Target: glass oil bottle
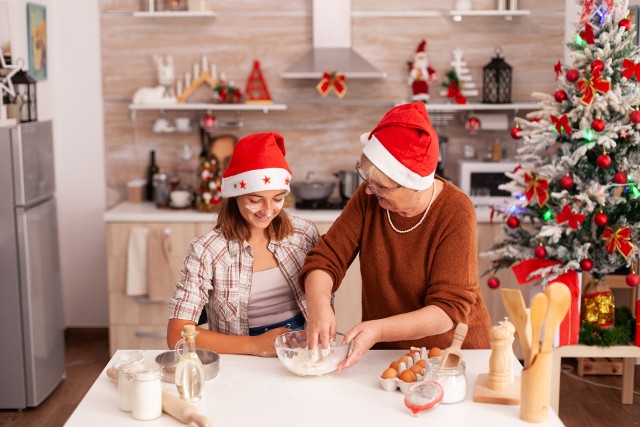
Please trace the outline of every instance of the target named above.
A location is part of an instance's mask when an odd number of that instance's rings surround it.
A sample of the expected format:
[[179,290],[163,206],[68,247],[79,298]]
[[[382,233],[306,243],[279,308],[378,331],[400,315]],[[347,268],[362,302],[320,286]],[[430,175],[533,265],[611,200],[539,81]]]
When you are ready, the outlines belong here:
[[200,400],[202,396],[202,390],[205,382],[203,365],[198,356],[196,350],[196,337],[198,333],[195,329],[195,325],[184,325],[182,333],[183,339],[177,342],[175,350],[179,359],[175,373],[175,381],[180,398],[188,402],[196,402]]

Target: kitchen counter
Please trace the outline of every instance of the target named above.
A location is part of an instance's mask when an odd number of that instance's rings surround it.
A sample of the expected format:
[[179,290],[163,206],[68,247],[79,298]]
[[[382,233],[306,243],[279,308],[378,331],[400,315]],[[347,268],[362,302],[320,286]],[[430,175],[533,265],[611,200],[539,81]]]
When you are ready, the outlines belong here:
[[[214,223],[217,217],[217,213],[204,213],[191,209],[185,209],[157,208],[154,204],[149,202],[141,203],[135,203],[123,202],[108,210],[104,215],[105,222],[110,223],[124,222],[171,223],[189,222],[198,223]],[[342,210],[302,210],[294,208],[287,208],[286,210],[289,214],[305,218],[317,223],[333,223]],[[489,223],[491,209],[487,207],[477,207],[477,223]]]
[[[290,426],[321,427],[354,425],[394,427],[426,425],[435,426],[490,425],[494,427],[532,426],[519,418],[519,405],[476,404],[472,399],[477,375],[488,372],[490,350],[462,350],[468,382],[466,400],[455,404],[441,404],[432,410],[413,416],[403,401],[403,394],[399,391],[384,392],[377,378],[387,365],[407,352],[403,350],[371,350],[364,355],[358,364],[342,372],[335,372],[321,377],[299,377],[286,370],[278,359],[236,355],[221,355],[219,376],[205,383],[202,400],[196,404],[201,413],[208,416],[215,426]],[[107,378],[105,368],[67,422],[66,427],[139,426],[145,423],[133,419],[130,413],[121,412],[118,408],[118,394],[116,384]],[[161,417],[147,424],[155,426],[183,426],[179,421],[164,413]],[[549,410],[549,421],[540,425],[563,426],[555,412]],[[160,350],[145,350],[145,361],[152,362]],[[162,383],[166,390],[177,395],[174,384]],[[514,373],[520,376],[521,366],[514,357]],[[107,366],[112,365],[123,351],[119,350]]]

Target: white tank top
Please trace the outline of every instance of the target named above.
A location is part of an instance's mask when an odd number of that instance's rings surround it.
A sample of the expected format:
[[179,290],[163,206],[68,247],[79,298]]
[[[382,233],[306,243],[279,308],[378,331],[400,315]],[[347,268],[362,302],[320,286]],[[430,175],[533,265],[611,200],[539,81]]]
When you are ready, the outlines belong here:
[[278,267],[270,269],[252,273],[252,283],[249,300],[248,309],[248,320],[250,328],[268,325],[284,321],[293,317],[299,313],[299,309],[293,291]]

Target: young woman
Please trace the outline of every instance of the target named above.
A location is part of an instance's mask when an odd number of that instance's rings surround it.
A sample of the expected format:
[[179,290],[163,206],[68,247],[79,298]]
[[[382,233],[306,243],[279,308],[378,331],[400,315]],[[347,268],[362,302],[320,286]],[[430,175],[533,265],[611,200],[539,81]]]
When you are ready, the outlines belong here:
[[170,318],[167,331],[167,343],[171,349],[180,338],[183,325],[196,323],[204,307],[208,320],[208,329],[198,328],[197,347],[210,349],[217,352],[266,356],[275,356],[274,337],[291,330],[303,329],[307,315],[305,295],[298,286],[298,275],[308,251],[316,245],[319,232],[310,221],[296,217],[289,217],[283,209],[284,199],[290,188],[291,173],[285,159],[285,149],[283,137],[276,133],[260,133],[245,137],[237,143],[222,181],[222,202],[217,224],[211,232],[192,241],[173,298],[170,302]]

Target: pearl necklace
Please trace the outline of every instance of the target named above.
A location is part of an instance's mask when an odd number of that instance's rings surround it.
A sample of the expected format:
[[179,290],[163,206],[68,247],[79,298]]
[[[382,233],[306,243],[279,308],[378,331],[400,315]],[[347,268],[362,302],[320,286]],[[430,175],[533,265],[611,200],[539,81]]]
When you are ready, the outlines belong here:
[[400,230],[393,224],[391,219],[389,210],[387,208],[386,210],[388,221],[393,230],[398,233],[403,234],[407,233],[412,231],[422,224],[422,223],[426,217],[435,198],[435,195],[437,188],[436,182],[434,182],[434,186],[431,198],[427,207],[422,217],[419,222],[412,227],[406,230]]

